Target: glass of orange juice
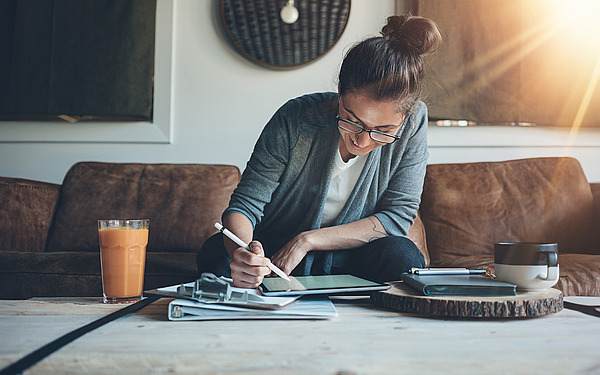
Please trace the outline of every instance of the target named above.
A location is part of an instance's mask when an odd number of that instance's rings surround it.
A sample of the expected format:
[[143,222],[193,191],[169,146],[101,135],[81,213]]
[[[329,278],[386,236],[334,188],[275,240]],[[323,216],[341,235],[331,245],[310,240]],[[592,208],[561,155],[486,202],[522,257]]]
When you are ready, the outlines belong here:
[[98,220],[98,226],[103,292],[103,303],[129,303],[139,301],[142,297],[146,252],[146,247],[148,242],[149,220],[145,219],[138,220]]

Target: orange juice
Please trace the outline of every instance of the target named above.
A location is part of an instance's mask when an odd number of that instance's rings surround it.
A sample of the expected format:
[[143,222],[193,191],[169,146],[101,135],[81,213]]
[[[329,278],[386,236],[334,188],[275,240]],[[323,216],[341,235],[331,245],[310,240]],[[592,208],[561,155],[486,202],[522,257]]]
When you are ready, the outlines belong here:
[[140,300],[143,288],[146,248],[148,241],[148,228],[134,229],[130,227],[119,226],[99,229],[99,238],[101,261],[103,290],[105,302],[126,302]]

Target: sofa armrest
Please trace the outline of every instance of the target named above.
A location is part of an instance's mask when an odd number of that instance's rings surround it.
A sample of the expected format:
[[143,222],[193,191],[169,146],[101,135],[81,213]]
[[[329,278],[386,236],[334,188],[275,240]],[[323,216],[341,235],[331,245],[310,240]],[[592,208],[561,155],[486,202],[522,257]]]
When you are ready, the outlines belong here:
[[0,212],[0,250],[18,252],[44,252],[45,246],[59,197],[60,185],[37,181],[4,177],[0,177],[0,198],[3,208]]

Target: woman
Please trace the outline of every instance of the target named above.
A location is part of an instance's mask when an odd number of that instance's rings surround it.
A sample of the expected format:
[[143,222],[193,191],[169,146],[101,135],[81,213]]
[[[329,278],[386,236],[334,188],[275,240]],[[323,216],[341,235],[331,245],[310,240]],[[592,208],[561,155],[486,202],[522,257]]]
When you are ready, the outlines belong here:
[[378,281],[396,280],[399,274],[412,267],[424,267],[424,258],[417,246],[405,237],[416,216],[420,201],[427,160],[427,108],[420,99],[423,75],[423,55],[432,52],[441,43],[441,36],[435,24],[428,19],[408,15],[389,17],[380,37],[373,37],[357,44],[345,56],[339,75],[338,93],[322,93],[307,95],[291,100],[279,109],[264,128],[240,181],[223,216],[223,225],[251,246],[251,252],[240,247],[219,233],[207,240],[197,257],[199,271],[232,276],[235,286],[254,288],[271,272],[267,266],[270,261],[288,274],[298,275],[347,273]]

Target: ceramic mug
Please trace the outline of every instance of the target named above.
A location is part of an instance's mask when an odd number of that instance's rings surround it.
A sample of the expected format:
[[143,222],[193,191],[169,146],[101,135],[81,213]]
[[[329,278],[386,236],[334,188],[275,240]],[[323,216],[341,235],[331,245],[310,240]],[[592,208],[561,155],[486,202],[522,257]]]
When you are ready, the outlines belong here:
[[558,253],[558,243],[509,242],[494,244],[494,251],[495,273],[497,280],[506,282],[517,285],[517,290],[528,291],[537,291],[552,287],[558,282],[559,276]]

